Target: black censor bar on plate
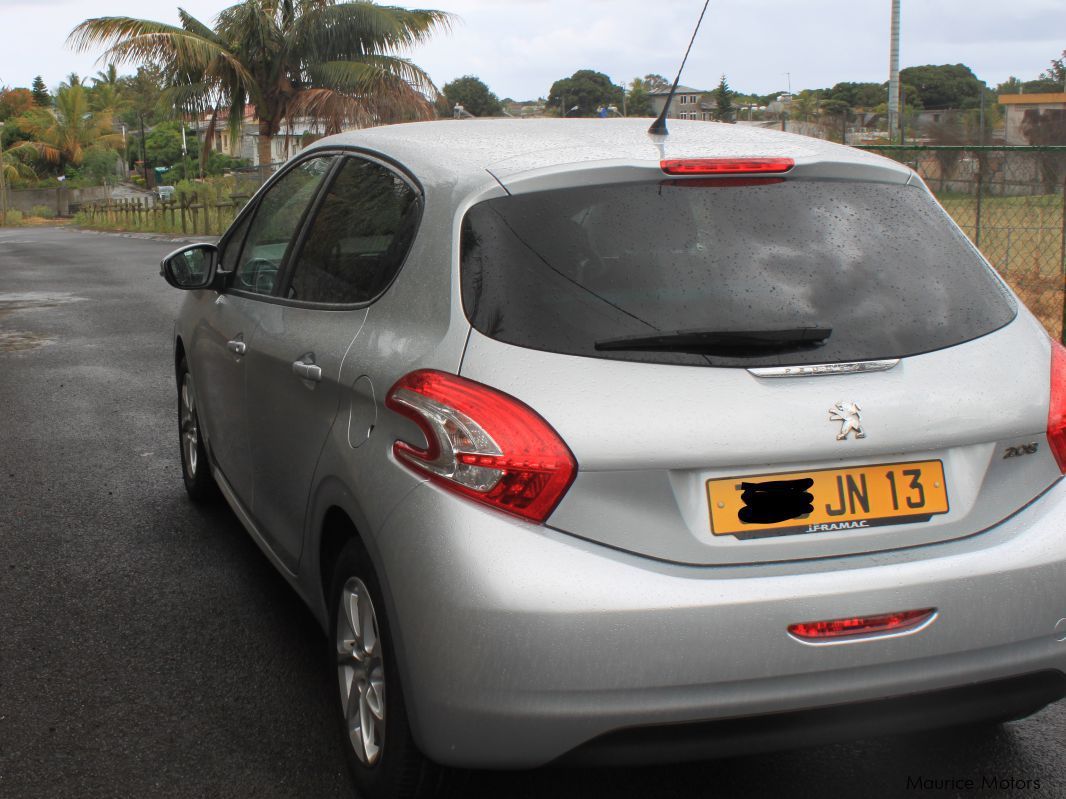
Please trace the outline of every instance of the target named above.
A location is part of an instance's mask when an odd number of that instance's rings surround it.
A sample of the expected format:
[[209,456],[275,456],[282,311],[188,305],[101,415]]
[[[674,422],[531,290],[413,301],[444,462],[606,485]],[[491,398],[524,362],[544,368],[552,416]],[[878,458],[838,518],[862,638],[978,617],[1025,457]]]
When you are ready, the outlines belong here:
[[739,520],[747,524],[771,524],[797,518],[813,512],[813,496],[809,491],[814,482],[810,477],[796,480],[768,481],[759,483],[751,482],[741,482],[742,493],[741,498],[745,505],[738,513]]

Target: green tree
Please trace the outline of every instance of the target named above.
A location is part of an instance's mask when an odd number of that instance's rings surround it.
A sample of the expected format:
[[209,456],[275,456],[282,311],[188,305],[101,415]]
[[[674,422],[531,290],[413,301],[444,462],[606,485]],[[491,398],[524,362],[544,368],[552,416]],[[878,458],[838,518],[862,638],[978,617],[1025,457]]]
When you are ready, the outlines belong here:
[[165,87],[165,78],[161,69],[151,65],[139,67],[135,75],[125,76],[119,79],[118,90],[127,104],[118,118],[132,129],[139,129],[142,123],[148,128],[172,115],[173,109],[168,107],[162,98]]
[[401,54],[450,24],[451,16],[436,10],[411,10],[365,2],[337,2],[333,0],[285,0],[244,0],[221,11],[213,29],[179,8],[180,26],[126,17],[88,19],[73,30],[68,41],[77,51],[105,47],[105,56],[118,63],[133,61],[161,64],[171,82],[193,87],[196,97],[184,96],[183,101],[194,99],[216,111],[206,133],[211,138],[219,107],[226,108],[236,136],[247,104],[254,104],[259,121],[259,159],[264,166],[272,161],[272,141],[287,120],[310,117],[323,125],[327,133],[339,131],[346,123],[369,124],[432,116],[432,105],[425,97],[438,94],[427,73]]
[[489,90],[488,86],[476,76],[466,75],[445,84],[442,91],[448,102],[449,116],[455,105],[462,105],[467,112],[477,117],[494,116],[502,114],[503,107],[497,96]]
[[104,112],[109,114],[114,118],[119,117],[130,105],[129,101],[123,94],[118,84],[100,83],[89,89],[89,103],[92,110],[96,112]]
[[928,109],[954,109],[974,107],[979,104],[984,85],[967,66],[960,64],[953,65],[929,65],[906,68],[900,71],[900,81],[908,87],[908,102],[917,107]]
[[33,145],[41,156],[50,162],[63,167],[68,164],[77,167],[83,161],[85,149],[93,144],[113,148],[121,147],[121,135],[113,132],[111,116],[105,113],[95,114],[90,111],[88,104],[88,93],[82,85],[72,85],[59,89],[55,99],[55,109],[36,109],[30,113],[30,130],[34,138]]
[[0,162],[0,169],[8,186],[18,185],[36,180],[36,174],[29,163],[37,159],[37,150],[30,143],[22,141],[10,147],[5,147]]
[[1040,74],[1039,79],[1050,82],[1060,87],[1060,90],[1066,90],[1066,50],[1064,50],[1060,58],[1051,60],[1049,69]]
[[847,102],[837,99],[826,99],[821,101],[820,112],[826,117],[830,127],[831,139],[836,140],[835,134],[839,133],[841,142],[846,143],[846,124],[853,116],[851,108]]
[[181,133],[182,123],[175,121],[168,121],[157,124],[147,135],[145,139],[145,148],[148,158],[153,165],[170,167],[180,162],[182,158],[182,138]]
[[86,148],[81,166],[79,170],[80,176],[86,178],[93,184],[109,184],[113,182],[116,176],[119,159],[118,154],[111,148],[99,145],[93,145]]
[[881,84],[869,82],[841,82],[822,93],[825,100],[838,100],[853,108],[862,108],[867,109],[874,108],[883,103],[887,103],[887,84]]
[[628,116],[637,117],[652,117],[652,106],[649,94],[649,85],[646,79],[637,77],[631,82],[626,96],[626,112]]
[[656,73],[651,73],[644,76],[643,80],[646,90],[650,93],[669,91],[673,83],[661,75]]
[[112,63],[108,65],[106,71],[98,71],[95,76],[91,78],[94,87],[98,87],[102,85],[118,86],[120,80],[116,65]]
[[558,80],[553,83],[548,99],[548,107],[562,116],[581,117],[595,117],[599,108],[613,105],[621,109],[624,93],[622,87],[613,84],[607,75],[590,69],[576,71],[571,77]]
[[720,79],[719,84],[712,93],[716,106],[714,113],[714,117],[717,121],[728,122],[735,122],[735,110],[733,102],[733,97],[734,93],[729,87],[724,73]]
[[52,98],[44,82],[43,77],[39,75],[34,78],[31,91],[36,105],[40,107],[50,107],[52,103]]
[[807,122],[818,113],[821,102],[820,92],[808,90],[803,90],[792,98],[789,114],[794,119],[802,119],[802,121]]

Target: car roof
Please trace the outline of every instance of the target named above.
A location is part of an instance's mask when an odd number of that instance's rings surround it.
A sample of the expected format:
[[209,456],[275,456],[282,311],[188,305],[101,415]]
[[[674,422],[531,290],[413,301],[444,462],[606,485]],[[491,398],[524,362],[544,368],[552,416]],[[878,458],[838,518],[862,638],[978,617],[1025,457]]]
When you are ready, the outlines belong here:
[[743,125],[670,119],[668,137],[648,135],[649,118],[587,119],[510,119],[444,120],[383,126],[338,134],[318,141],[313,147],[347,146],[358,147],[382,154],[404,165],[423,181],[476,182],[489,178],[488,172],[502,179],[528,172],[605,161],[656,164],[664,158],[785,156],[806,162],[824,161],[867,164],[897,171],[910,172],[897,163],[875,155],[811,137]]

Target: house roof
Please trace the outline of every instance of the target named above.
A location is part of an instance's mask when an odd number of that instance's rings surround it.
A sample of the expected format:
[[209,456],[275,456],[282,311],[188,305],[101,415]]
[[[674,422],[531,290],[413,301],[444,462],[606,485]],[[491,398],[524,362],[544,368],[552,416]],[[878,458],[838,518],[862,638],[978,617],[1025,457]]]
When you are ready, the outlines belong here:
[[1066,92],[1058,92],[1056,93],[1009,94],[1005,95],[999,95],[998,102],[1004,105],[1014,105],[1057,104],[1059,103],[1066,104]]
[[[690,94],[704,94],[708,93],[707,90],[693,88],[688,86],[679,85],[676,91],[677,93]],[[668,88],[664,90],[648,92],[648,95],[654,97],[664,97],[670,95],[670,89]]]

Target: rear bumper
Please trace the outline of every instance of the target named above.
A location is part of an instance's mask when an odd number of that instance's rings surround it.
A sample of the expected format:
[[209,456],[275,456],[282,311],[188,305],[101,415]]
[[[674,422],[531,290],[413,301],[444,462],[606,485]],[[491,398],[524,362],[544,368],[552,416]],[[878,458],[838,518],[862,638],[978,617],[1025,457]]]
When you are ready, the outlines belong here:
[[[430,757],[449,765],[528,768],[567,756],[597,760],[623,753],[612,742],[669,725],[698,725],[860,703],[876,719],[853,734],[895,731],[977,719],[989,705],[967,699],[956,716],[904,712],[902,726],[872,711],[879,700],[940,692],[1043,672],[1066,674],[1066,567],[1066,487],[1060,482],[1039,500],[992,531],[946,544],[867,556],[754,566],[684,567],[639,558],[478,508],[426,485],[411,493],[376,538],[409,711],[417,740]],[[937,607],[937,621],[915,634],[815,647],[790,638],[785,629],[793,622]],[[773,738],[742,740],[727,751],[697,734],[672,758],[710,757],[790,744]],[[836,722],[821,725],[835,736],[852,734]],[[1014,713],[1008,700],[995,708]]]
[[561,765],[607,765],[621,763],[633,765],[740,755],[818,745],[857,738],[906,733],[929,728],[931,718],[939,728],[995,719],[1005,721],[1024,717],[1066,696],[1066,675],[1058,671],[1044,671],[1023,676],[898,697],[796,711],[705,722],[632,728],[609,733],[584,743],[555,762]]

